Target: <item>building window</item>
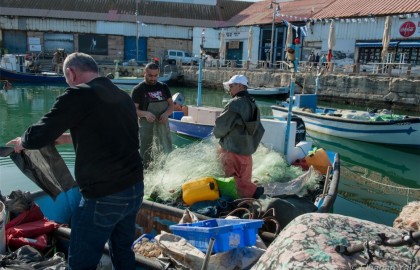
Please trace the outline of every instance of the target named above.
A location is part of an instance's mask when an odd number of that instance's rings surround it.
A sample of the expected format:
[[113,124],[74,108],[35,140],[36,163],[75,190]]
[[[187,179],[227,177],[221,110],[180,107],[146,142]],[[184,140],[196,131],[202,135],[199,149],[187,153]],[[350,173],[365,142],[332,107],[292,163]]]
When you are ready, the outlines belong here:
[[381,52],[382,48],[374,47],[364,47],[359,49],[359,58],[358,62],[363,64],[370,63],[381,62]]
[[420,48],[399,48],[397,52],[396,58],[396,62],[409,63],[413,65],[419,65],[420,63]]

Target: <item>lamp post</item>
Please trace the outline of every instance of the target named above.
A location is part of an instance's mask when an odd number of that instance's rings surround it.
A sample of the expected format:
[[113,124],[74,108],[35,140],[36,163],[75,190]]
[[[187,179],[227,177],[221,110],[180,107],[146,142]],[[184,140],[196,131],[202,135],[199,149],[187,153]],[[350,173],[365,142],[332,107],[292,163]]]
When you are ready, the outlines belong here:
[[138,58],[139,48],[138,44],[139,40],[139,24],[138,15],[138,11],[137,8],[135,13],[136,19],[136,62],[138,65],[139,56]]
[[138,18],[139,14],[138,9],[138,5],[139,1],[136,1],[136,9],[135,13],[136,23],[136,64],[138,64],[139,58],[139,40],[139,23],[140,23]]
[[[274,37],[275,21],[276,13],[280,11],[280,3],[277,2],[277,0],[273,1],[271,1],[269,8],[269,9],[273,9],[272,20],[272,28],[271,35],[270,54],[270,61],[270,67],[273,67],[273,57]],[[273,3],[276,7],[274,10],[273,5]]]
[[202,78],[203,60],[203,54],[205,53],[204,49],[205,35],[205,28],[203,28],[201,34],[200,54],[199,65],[198,84],[197,106],[198,107],[202,106],[201,105],[202,86]]

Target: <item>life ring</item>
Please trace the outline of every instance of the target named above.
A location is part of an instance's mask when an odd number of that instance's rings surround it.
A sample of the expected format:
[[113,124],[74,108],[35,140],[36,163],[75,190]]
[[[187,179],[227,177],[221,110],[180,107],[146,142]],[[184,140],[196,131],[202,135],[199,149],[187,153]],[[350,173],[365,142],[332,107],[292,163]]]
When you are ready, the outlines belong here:
[[110,79],[114,79],[114,75],[112,73],[108,73],[106,76],[106,78]]

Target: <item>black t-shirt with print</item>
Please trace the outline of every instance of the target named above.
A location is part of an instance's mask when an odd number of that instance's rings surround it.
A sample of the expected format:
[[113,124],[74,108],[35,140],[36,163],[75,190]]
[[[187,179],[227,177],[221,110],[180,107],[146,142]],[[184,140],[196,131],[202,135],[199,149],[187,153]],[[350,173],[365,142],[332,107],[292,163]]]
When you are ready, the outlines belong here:
[[168,86],[164,83],[158,82],[154,85],[149,85],[145,83],[147,82],[142,82],[133,88],[132,94],[132,98],[135,103],[140,104],[138,109],[143,111],[147,111],[148,105],[150,103],[166,101],[172,97],[171,93]]

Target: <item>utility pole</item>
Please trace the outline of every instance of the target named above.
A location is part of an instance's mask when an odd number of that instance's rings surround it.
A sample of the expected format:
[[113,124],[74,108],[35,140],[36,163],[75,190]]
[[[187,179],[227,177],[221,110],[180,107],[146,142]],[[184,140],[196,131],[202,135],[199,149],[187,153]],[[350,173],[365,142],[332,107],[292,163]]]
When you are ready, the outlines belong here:
[[140,1],[141,0],[137,0],[136,3],[136,9],[135,13],[136,21],[136,62],[138,65],[139,57],[139,25],[140,22],[138,17],[139,16],[138,5]]
[[[273,62],[274,44],[274,39],[275,23],[276,13],[280,11],[280,3],[277,3],[277,0],[273,1],[271,1],[269,8],[269,9],[273,9],[272,20],[272,25],[271,38],[269,62],[270,62],[270,68],[274,67]],[[273,4],[277,6],[276,7],[274,10],[273,5]]]

